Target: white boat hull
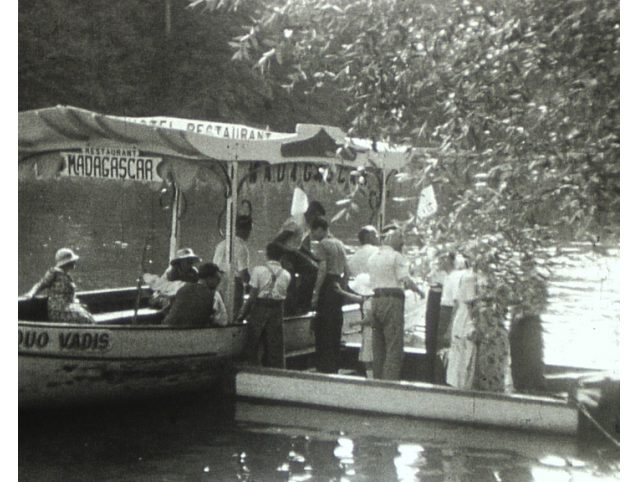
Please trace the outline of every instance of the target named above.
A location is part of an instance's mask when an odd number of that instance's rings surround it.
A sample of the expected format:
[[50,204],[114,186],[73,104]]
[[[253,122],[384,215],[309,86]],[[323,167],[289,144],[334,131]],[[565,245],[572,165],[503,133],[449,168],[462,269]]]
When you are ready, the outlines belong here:
[[236,394],[241,397],[332,408],[427,419],[441,420],[535,431],[574,434],[578,431],[578,409],[564,401],[543,397],[497,394],[475,391],[468,391],[416,382],[374,381],[352,376],[331,375],[259,368],[243,368],[236,376]]
[[109,326],[19,322],[19,407],[66,405],[75,403],[123,400],[155,394],[212,388],[224,372],[229,373],[233,356],[240,354],[244,341],[245,331],[242,325],[201,329],[179,329],[157,326]]

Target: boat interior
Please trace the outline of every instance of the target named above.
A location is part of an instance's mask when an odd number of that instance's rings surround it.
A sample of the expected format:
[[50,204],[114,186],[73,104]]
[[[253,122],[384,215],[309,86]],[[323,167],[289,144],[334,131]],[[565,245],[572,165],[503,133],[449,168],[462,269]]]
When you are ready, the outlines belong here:
[[[80,302],[86,306],[98,323],[111,324],[131,324],[136,317],[136,324],[160,324],[163,316],[160,310],[150,307],[149,302],[151,290],[145,287],[140,292],[140,298],[137,313],[135,308],[138,291],[135,287],[128,288],[108,289],[82,292],[77,295]],[[47,296],[38,296],[32,299],[20,297],[18,301],[18,319],[22,321],[48,321],[47,310]]]

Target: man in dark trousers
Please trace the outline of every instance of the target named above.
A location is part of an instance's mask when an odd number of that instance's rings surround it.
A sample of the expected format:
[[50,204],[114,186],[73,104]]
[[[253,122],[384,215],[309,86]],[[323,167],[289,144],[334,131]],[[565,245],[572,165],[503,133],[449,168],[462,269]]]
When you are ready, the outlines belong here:
[[438,356],[438,351],[449,346],[448,338],[451,316],[451,306],[441,305],[443,286],[446,276],[453,270],[454,253],[446,253],[438,258],[434,267],[428,276],[429,288],[426,313],[425,334],[427,371],[426,372],[426,382],[432,383],[445,384],[444,367]]
[[349,276],[345,247],[341,241],[329,234],[329,225],[325,217],[318,217],[311,222],[311,238],[318,243],[316,254],[319,261],[319,267],[312,297],[312,307],[316,309],[314,324],[316,355],[316,364],[319,372],[328,373],[337,373],[339,368],[340,349],[343,321],[342,305],[343,301],[340,284],[344,282]]
[[245,349],[245,357],[251,364],[259,365],[264,357],[264,366],[278,368],[285,368],[284,338],[283,331],[284,301],[287,295],[287,289],[291,280],[291,274],[279,264],[283,254],[282,247],[275,243],[269,243],[266,248],[266,255],[267,261],[264,265],[253,267],[249,283],[250,290],[248,300],[244,303],[237,319],[240,323],[248,313],[248,337]]

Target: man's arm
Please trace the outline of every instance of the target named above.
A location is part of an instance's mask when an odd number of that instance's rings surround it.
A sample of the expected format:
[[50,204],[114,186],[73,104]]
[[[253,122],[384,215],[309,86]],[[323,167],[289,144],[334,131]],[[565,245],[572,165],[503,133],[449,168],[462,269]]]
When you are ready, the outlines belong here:
[[189,288],[185,285],[177,292],[174,300],[171,305],[168,313],[162,322],[163,325],[178,326],[181,324],[181,320],[184,313],[189,311],[189,295],[186,288]]

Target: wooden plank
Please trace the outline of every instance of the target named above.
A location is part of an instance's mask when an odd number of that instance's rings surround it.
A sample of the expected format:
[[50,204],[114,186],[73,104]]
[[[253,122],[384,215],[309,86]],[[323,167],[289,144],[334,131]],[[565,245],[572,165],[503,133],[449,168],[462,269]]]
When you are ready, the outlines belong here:
[[237,396],[297,403],[313,406],[321,406],[394,415],[505,427],[527,430],[575,434],[578,427],[578,411],[565,402],[544,397],[499,394],[475,391],[468,391],[416,382],[373,381],[344,375],[330,375],[258,368],[243,368],[236,376]]

